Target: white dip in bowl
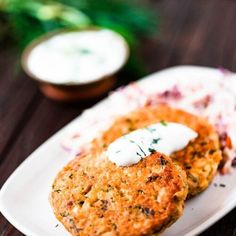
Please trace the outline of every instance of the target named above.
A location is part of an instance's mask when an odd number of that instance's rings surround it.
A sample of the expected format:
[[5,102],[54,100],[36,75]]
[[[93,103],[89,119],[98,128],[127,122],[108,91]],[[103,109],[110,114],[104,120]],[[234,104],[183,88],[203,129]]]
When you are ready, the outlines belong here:
[[102,29],[98,30],[72,31],[54,35],[42,41],[34,47],[31,50],[27,58],[27,69],[35,76],[41,80],[48,82],[59,84],[80,84],[89,83],[114,73],[120,69],[123,66],[127,59],[127,45],[123,38],[119,34],[107,29]]

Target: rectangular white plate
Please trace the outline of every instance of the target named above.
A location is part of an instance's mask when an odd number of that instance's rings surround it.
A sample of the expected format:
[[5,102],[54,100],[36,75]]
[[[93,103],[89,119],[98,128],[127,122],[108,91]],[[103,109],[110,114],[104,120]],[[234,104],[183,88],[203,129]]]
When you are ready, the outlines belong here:
[[[57,173],[69,160],[69,156],[60,146],[61,141],[70,130],[75,130],[82,121],[82,117],[78,117],[64,128],[58,132],[35,151],[18,167],[5,183],[0,192],[0,211],[9,221],[12,224],[24,234],[32,236],[40,236],[44,235],[51,236],[64,236],[69,235],[67,232],[54,216],[48,201],[48,197],[52,181]],[[212,184],[208,189],[193,199],[187,202],[183,216],[173,225],[162,234],[171,236],[178,235],[196,235],[204,230],[226,214],[236,206],[236,187],[235,183],[236,175],[236,170],[230,174],[223,176],[216,176],[214,183],[227,185],[224,187],[216,187]],[[153,81],[161,78],[174,77],[178,79],[181,77],[199,77],[207,79],[216,77],[219,77],[219,71],[215,69],[201,67],[185,66],[181,66],[164,70],[147,77],[141,81],[151,85]],[[94,110],[101,106],[106,107],[107,99],[106,99],[91,109]]]

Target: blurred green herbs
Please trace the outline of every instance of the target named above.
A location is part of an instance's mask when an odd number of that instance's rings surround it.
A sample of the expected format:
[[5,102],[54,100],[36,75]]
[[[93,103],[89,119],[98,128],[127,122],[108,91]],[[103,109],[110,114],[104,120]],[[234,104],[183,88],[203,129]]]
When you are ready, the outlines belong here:
[[12,41],[20,51],[32,40],[41,35],[50,31],[63,28],[72,29],[82,29],[94,25],[109,28],[121,34],[126,39],[130,46],[131,50],[131,57],[127,68],[137,74],[142,74],[142,64],[137,56],[137,50],[141,38],[149,36],[157,32],[157,18],[156,13],[151,10],[144,1],[138,0],[57,0],[0,0],[0,43]]

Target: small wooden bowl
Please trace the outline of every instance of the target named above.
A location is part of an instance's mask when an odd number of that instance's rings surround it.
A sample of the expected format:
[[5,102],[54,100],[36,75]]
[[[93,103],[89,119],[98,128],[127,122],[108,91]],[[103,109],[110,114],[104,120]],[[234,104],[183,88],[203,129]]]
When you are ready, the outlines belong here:
[[[27,46],[22,55],[21,60],[21,64],[23,69],[30,78],[38,83],[40,89],[43,94],[48,97],[54,100],[68,102],[92,99],[100,96],[108,91],[115,85],[116,81],[116,73],[124,66],[128,59],[129,55],[129,49],[128,45],[125,40],[121,37],[122,42],[125,48],[124,60],[121,66],[120,66],[115,70],[111,73],[103,76],[91,82],[85,83],[56,83],[44,80],[33,73],[30,69],[28,65],[28,59],[31,52],[35,47],[54,36],[68,32],[72,32],[67,30],[61,30],[55,31],[44,35],[35,40]],[[97,31],[103,28],[90,28],[84,30],[88,31]]]
[[81,85],[57,85],[43,82],[39,82],[39,87],[43,94],[52,99],[55,100],[67,102],[71,102],[75,101],[92,99],[100,96],[108,91],[115,85],[116,79],[114,76],[110,76],[112,77],[107,77],[95,82],[87,84]]

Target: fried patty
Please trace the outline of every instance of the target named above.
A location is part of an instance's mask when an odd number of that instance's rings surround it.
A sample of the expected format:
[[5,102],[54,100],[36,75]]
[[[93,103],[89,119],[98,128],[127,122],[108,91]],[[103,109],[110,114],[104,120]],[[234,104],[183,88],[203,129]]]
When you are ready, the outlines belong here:
[[108,236],[118,235],[122,236],[151,235],[156,235],[177,220],[182,213],[183,209],[184,201],[187,195],[187,181],[185,172],[168,157],[159,153],[155,153],[145,158],[138,163],[128,167],[120,167],[109,161],[104,151],[97,156],[92,153],[73,159],[57,176],[53,185],[50,200],[56,216],[72,235],[89,236],[99,235]]
[[221,154],[218,136],[212,125],[209,124],[207,120],[193,115],[181,110],[176,109],[163,105],[156,106],[152,106],[140,108],[137,110],[125,116],[118,118],[108,130],[104,132],[101,136],[93,141],[92,147],[93,151],[98,153],[107,148],[109,144],[119,137],[132,131],[160,121],[175,122],[183,124],[193,129],[198,133],[198,137],[190,143],[187,147],[180,151],[174,153],[170,156],[174,160],[186,171],[188,181],[189,191],[188,196],[189,198],[201,192],[208,187],[209,183],[211,182],[217,171],[217,169],[221,159]]

